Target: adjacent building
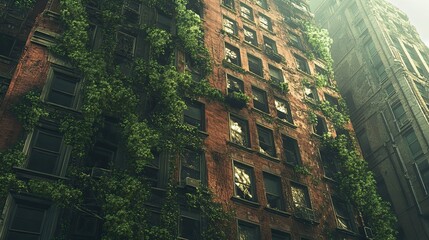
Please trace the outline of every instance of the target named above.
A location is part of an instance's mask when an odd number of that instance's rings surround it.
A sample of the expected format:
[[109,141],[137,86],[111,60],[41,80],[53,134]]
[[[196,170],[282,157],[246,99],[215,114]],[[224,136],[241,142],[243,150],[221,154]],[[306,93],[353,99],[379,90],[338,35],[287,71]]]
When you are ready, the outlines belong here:
[[[205,45],[211,58],[212,72],[208,77],[209,84],[219,90],[226,100],[188,99],[183,121],[197,130],[204,142],[203,149],[185,148],[176,155],[158,148],[151,153],[154,157],[140,172],[150,187],[151,196],[144,205],[149,215],[149,226],[163,222],[164,206],[172,185],[176,186],[178,214],[173,239],[200,239],[207,222],[197,210],[186,205],[184,196],[202,184],[208,186],[217,201],[235,210],[230,239],[271,239],[275,240],[298,239],[369,239],[371,235],[360,215],[337,190],[328,156],[324,156],[320,149],[321,136],[328,132],[335,134],[334,125],[318,110],[312,108],[319,100],[337,104],[340,97],[331,78],[325,87],[315,87],[316,76],[325,74],[327,67],[324,61],[307,57],[311,47],[306,43],[301,21],[311,22],[313,17],[305,1],[260,0],[254,1],[222,0],[190,1],[186,6],[196,13],[185,20],[192,22],[196,14],[202,19]],[[123,134],[124,116],[111,114],[116,105],[108,103],[99,124],[94,126],[91,145],[83,146],[88,151],[84,163],[73,155],[72,140],[66,140],[64,126],[58,119],[67,114],[80,119],[91,110],[83,109],[85,91],[94,91],[86,86],[95,79],[90,70],[83,71],[53,50],[64,30],[60,9],[71,1],[39,0],[28,10],[15,11],[14,1],[2,2],[0,33],[0,149],[5,151],[20,141],[24,144],[18,151],[26,156],[11,168],[11,175],[26,183],[37,180],[67,183],[76,172],[76,165],[85,169],[79,176],[93,183],[119,169],[127,169],[127,145]],[[163,36],[173,36],[183,29],[179,19],[165,9],[183,1],[142,1],[126,0],[119,10],[123,23],[112,33],[107,25],[99,20],[113,15],[103,1],[85,1],[89,23],[87,48],[91,51],[102,50],[109,39],[118,41],[111,60],[125,76],[134,74],[127,64],[138,58],[156,60],[158,69],[170,64],[180,72],[188,72],[198,82],[203,70],[194,66],[192,49],[182,49],[185,36],[181,35],[163,49],[155,49],[150,40],[163,40]],[[97,197],[90,191],[83,192],[80,204],[62,207],[48,198],[15,189],[1,196],[0,240],[23,239],[100,239],[106,232],[106,208],[97,204]],[[418,181],[425,178],[427,143],[416,121],[427,121],[427,110],[424,105],[425,96],[416,93],[425,89],[422,79],[401,69],[401,81],[395,81],[385,90],[365,88],[375,77],[359,78],[360,95],[391,91],[376,105],[401,106],[404,132],[374,135],[384,129],[379,127],[375,130],[358,125],[360,137],[367,136],[373,142],[378,142],[374,137],[386,136],[375,156],[389,153],[389,161],[396,161],[397,146],[409,143],[415,154],[402,153],[404,163],[407,155],[419,160],[415,166],[420,167],[420,178],[405,179],[399,163],[395,173],[392,166],[381,164],[384,168],[378,171],[382,176],[398,175],[398,184],[386,190],[399,192],[414,190],[415,196],[397,199],[424,210],[423,200],[426,189]],[[43,114],[33,128],[25,130],[12,110],[26,94],[35,89],[38,106],[50,113],[49,117]],[[142,92],[146,82],[137,80],[131,88],[138,95],[139,117],[147,116],[131,130],[151,134],[144,128],[154,116],[144,114],[160,111],[164,99]],[[428,68],[424,61],[416,62],[424,54],[414,45],[409,45],[417,58],[409,60],[410,66],[421,72]],[[116,232],[137,234],[140,229],[122,225]],[[353,115],[369,114],[368,108],[358,102]],[[391,115],[374,110],[370,118],[387,119]],[[127,186],[117,187],[117,191],[137,198],[127,191]],[[170,3],[163,8],[154,7],[154,3]],[[308,120],[310,110],[316,115],[313,121]],[[380,63],[394,60],[384,55]],[[415,104],[400,99],[412,97]],[[405,49],[405,42],[399,38],[398,44]],[[343,71],[338,71],[338,77],[346,79]],[[374,41],[373,49],[384,48]],[[411,165],[406,165],[410,175],[414,170]],[[394,205],[396,210],[405,211],[400,205]],[[5,167],[6,159],[3,154],[0,158]],[[415,112],[405,121],[406,113]],[[361,69],[354,61],[350,66]],[[112,98],[121,98],[112,91]],[[404,49],[403,56],[411,56]],[[119,107],[127,111],[127,104]],[[407,212],[418,211],[407,207]],[[386,127],[394,124],[387,120]],[[364,145],[376,150],[371,144]],[[71,11],[62,14],[75,14]]]
[[328,29],[334,41],[332,49],[336,79],[341,93],[346,99],[351,115],[352,122],[365,157],[376,175],[378,187],[383,196],[390,201],[399,221],[400,231],[399,239],[429,239],[429,192],[429,157],[428,153],[429,145],[429,81],[429,49],[424,44],[404,13],[384,0],[355,0],[349,1],[327,0],[325,1],[312,1],[316,19],[322,26]]

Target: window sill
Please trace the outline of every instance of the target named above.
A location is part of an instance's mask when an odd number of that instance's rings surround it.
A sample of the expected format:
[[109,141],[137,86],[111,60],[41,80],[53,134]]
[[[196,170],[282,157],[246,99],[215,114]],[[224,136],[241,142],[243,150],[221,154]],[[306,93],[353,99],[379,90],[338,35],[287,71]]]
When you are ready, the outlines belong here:
[[233,63],[228,62],[225,58],[222,62],[223,66],[232,70],[235,71],[242,73],[246,73],[246,71],[240,66]]
[[252,107],[252,111],[257,113],[263,115],[264,119],[268,117],[270,119],[266,119],[267,121],[272,122],[272,118],[270,114],[268,113],[270,112],[266,112],[262,110],[258,109],[254,107]]
[[270,30],[265,28],[261,26],[259,26],[260,28],[261,29],[270,34],[275,36],[276,34],[272,31],[274,30]]
[[231,12],[235,14],[236,13],[235,9],[230,7],[223,4],[220,4],[220,6]]
[[77,114],[75,115],[81,114],[81,111],[80,111],[75,108],[68,107],[57,104],[56,103],[48,102],[44,100],[45,103],[50,107],[56,110],[60,110],[69,112],[73,114]]
[[342,228],[338,227],[336,227],[336,231],[338,231],[338,232],[352,236],[357,236],[359,235],[352,230]]
[[29,169],[20,167],[13,167],[14,171],[19,175],[25,178],[31,179],[34,178],[41,178],[53,180],[60,180],[58,179],[65,180],[69,180],[68,178],[56,175],[45,173]]
[[[266,82],[268,81],[264,79],[264,77],[250,71],[246,71],[246,73],[258,79],[259,80]],[[263,70],[262,71],[263,73]]]
[[262,49],[258,46],[260,45],[255,45],[249,42],[245,41],[243,41],[244,44],[252,47],[260,51],[262,51]]
[[250,206],[251,207],[255,208],[259,208],[261,205],[259,203],[247,200],[234,196],[230,198],[232,199],[231,200],[235,202]]
[[280,161],[280,159],[274,156],[268,155],[263,153],[259,151],[258,150],[257,154],[262,157],[277,163],[281,162]]
[[230,39],[234,40],[239,41],[239,37],[237,35],[231,34],[222,29],[221,29],[220,33],[226,35],[224,36],[228,36]]
[[264,209],[269,212],[279,215],[286,217],[290,217],[292,214],[289,212],[288,212],[281,210],[273,208],[267,207],[264,208]]
[[236,143],[229,141],[227,141],[227,144],[235,147],[246,151],[249,152],[254,152],[254,150],[250,148]]
[[276,121],[281,124],[283,124],[292,128],[297,129],[298,127],[297,125],[293,124],[293,123],[286,120],[284,120],[280,118],[276,117]]
[[255,24],[254,19],[253,21],[245,18],[246,17],[240,16],[243,21],[243,22],[254,25],[255,26],[256,26],[256,22]]
[[298,68],[295,69],[298,71],[298,72],[303,74],[311,79],[313,79],[313,77],[310,72],[306,72]]

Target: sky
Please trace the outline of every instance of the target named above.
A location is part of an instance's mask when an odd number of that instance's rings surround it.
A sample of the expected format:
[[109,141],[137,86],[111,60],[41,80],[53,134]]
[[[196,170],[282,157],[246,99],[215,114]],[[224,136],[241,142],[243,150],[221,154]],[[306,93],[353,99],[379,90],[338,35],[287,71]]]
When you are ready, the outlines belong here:
[[386,0],[403,11],[409,18],[411,24],[415,26],[421,38],[429,48],[429,13],[428,15],[429,7],[429,0]]

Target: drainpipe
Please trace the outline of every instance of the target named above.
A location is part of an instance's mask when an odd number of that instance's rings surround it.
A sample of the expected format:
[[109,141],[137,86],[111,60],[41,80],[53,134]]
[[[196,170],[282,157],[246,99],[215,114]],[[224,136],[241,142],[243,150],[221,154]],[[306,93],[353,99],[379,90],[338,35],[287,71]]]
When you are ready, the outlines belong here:
[[389,137],[396,155],[398,156],[404,175],[407,180],[408,184],[410,188],[417,207],[419,215],[422,215],[423,213],[421,207],[417,198],[416,192],[414,188],[413,184],[410,178],[409,179],[408,171],[405,164],[401,154],[396,144],[393,136],[389,128],[387,120],[383,112],[381,111],[380,110],[381,117],[382,115],[383,122],[388,133],[389,133]]

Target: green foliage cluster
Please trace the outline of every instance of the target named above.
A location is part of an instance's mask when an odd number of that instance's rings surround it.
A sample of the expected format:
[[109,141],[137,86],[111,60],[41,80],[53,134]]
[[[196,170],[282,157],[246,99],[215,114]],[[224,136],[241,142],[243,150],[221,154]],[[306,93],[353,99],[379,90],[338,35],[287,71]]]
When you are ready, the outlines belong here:
[[394,227],[396,220],[390,210],[388,203],[383,201],[376,191],[376,182],[372,173],[369,169],[365,160],[361,158],[352,141],[348,136],[342,134],[334,138],[329,135],[325,135],[322,142],[324,149],[339,165],[339,171],[335,177],[340,186],[342,192],[355,207],[362,213],[367,225],[372,228],[376,240],[391,240],[395,239],[396,232]]
[[25,10],[30,8],[35,4],[35,0],[13,0],[12,3],[13,7],[17,7],[16,8]]
[[338,106],[334,105],[327,101],[322,101],[317,104],[317,108],[333,123],[336,129],[343,129],[345,125],[346,124],[350,121],[349,116],[346,112],[345,104],[339,104]]
[[277,88],[278,89],[284,94],[288,93],[289,91],[289,86],[287,82],[280,82],[274,81],[270,81],[270,84]]
[[[77,0],[61,0],[61,19],[65,27],[59,45],[53,48],[56,53],[65,57],[78,69],[82,77],[83,100],[80,108],[81,114],[48,114],[46,107],[40,100],[39,94],[32,92],[23,97],[21,103],[16,106],[14,111],[26,130],[30,132],[41,118],[53,118],[60,123],[59,129],[64,135],[65,143],[72,146],[72,156],[67,175],[68,181],[31,180],[26,184],[18,180],[11,167],[21,165],[25,157],[22,152],[22,146],[0,153],[1,198],[3,202],[9,190],[23,190],[52,200],[67,208],[87,212],[86,203],[89,193],[101,210],[97,217],[103,219],[103,239],[157,239],[168,240],[177,238],[179,211],[176,181],[172,174],[163,207],[161,217],[161,226],[150,226],[145,206],[150,192],[143,170],[146,163],[154,160],[153,151],[165,151],[175,155],[185,147],[200,148],[202,141],[196,128],[183,123],[183,112],[186,108],[186,99],[195,100],[201,97],[211,100],[223,101],[224,97],[219,90],[213,88],[206,79],[211,70],[209,51],[205,48],[201,20],[197,14],[186,8],[187,0],[175,0],[141,1],[145,5],[160,9],[175,19],[177,30],[175,35],[154,26],[134,26],[136,31],[141,31],[151,50],[149,59],[128,56],[128,74],[124,74],[123,66],[115,64],[116,34],[121,24],[123,2],[114,0],[101,0],[97,16],[102,34],[103,41],[100,48],[90,49],[88,42],[88,10],[85,5],[87,1]],[[121,137],[124,141],[127,152],[127,162],[120,168],[111,163],[112,169],[98,179],[90,177],[89,154],[97,135],[102,128],[106,116],[118,116]],[[201,73],[201,80],[194,80],[189,72],[180,72],[171,64],[164,65],[159,62],[160,57],[173,58],[172,51],[167,51],[172,45],[188,54],[197,71]],[[200,209],[209,222],[217,220],[223,216],[222,209],[207,193],[203,204],[199,203],[203,199],[187,194],[193,199],[192,204]],[[224,239],[228,224],[220,225],[212,224],[207,227],[208,234],[204,239]],[[172,159],[169,165],[173,166],[178,163]]]
[[20,101],[14,106],[12,110],[16,117],[22,124],[24,130],[28,132],[31,131],[41,118],[46,117],[49,115],[40,100],[40,93],[34,91],[30,91],[20,99]]
[[248,96],[244,93],[236,91],[234,91],[226,96],[226,103],[227,103],[233,107],[240,109],[241,109],[247,106],[248,102],[249,104],[250,97]]
[[329,36],[328,30],[319,28],[310,22],[306,22],[303,29],[306,36],[308,42],[312,48],[312,52],[308,53],[310,58],[314,58],[314,56],[319,57],[327,63],[328,72],[332,72],[332,68],[333,60],[330,52],[330,48],[332,44],[332,40]]

